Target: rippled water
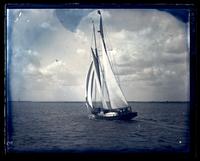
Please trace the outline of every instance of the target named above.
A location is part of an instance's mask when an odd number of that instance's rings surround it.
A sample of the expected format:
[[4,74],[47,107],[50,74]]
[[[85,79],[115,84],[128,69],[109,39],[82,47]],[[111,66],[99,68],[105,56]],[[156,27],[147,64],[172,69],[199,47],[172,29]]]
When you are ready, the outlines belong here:
[[130,121],[121,121],[93,120],[89,119],[86,108],[84,103],[64,103],[56,102],[52,103],[12,102],[9,124],[12,128],[8,130],[8,135],[10,138],[8,149],[11,152],[60,152],[81,152],[97,150],[97,151],[112,150],[110,151],[133,152],[189,152],[189,146],[190,136],[189,129],[189,103],[131,103],[133,110],[138,112],[138,116]]

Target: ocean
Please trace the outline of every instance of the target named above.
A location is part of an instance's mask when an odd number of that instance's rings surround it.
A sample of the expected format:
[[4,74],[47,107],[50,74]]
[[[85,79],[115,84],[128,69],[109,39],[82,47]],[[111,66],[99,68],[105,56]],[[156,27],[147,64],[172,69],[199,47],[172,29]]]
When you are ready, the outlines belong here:
[[129,152],[133,153],[148,152],[182,152],[186,153],[190,151],[190,131],[189,127],[190,123],[189,114],[189,103],[184,103],[176,102],[172,103],[168,102],[130,102],[133,111],[138,112],[138,116],[130,121],[114,121],[89,119],[87,110],[83,102],[11,102],[11,107],[9,112],[8,121],[9,127],[7,136],[9,139],[7,148],[8,152],[24,153],[25,152],[71,152],[91,152],[95,151],[100,152],[108,151],[117,152]]

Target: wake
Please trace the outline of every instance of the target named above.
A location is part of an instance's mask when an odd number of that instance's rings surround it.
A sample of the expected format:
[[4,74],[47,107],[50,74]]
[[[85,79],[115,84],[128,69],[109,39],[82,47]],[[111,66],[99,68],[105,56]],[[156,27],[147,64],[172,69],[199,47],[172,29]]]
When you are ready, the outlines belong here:
[[160,123],[159,121],[153,119],[149,119],[139,118],[141,119],[137,119],[138,121],[148,124],[152,124],[150,125],[156,126],[162,128],[166,128],[164,129],[180,132],[184,132],[182,131],[186,132],[189,132],[189,129],[184,128],[180,127],[177,125],[168,125],[164,123]]

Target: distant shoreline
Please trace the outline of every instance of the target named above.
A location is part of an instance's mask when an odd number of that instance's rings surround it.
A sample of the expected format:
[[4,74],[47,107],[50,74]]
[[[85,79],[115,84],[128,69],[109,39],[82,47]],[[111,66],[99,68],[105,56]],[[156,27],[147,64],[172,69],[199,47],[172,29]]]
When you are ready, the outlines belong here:
[[[10,102],[26,102],[41,103],[85,103],[85,101],[7,101]],[[128,101],[126,102],[133,103],[190,103],[190,101]]]

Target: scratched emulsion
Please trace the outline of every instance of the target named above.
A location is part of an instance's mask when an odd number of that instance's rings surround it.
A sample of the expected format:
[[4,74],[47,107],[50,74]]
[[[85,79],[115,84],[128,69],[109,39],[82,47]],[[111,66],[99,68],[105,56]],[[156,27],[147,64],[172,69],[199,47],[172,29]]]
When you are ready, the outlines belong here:
[[12,102],[12,125],[13,129],[12,133],[9,133],[11,140],[8,149],[9,152],[77,152],[108,151],[131,152],[189,152],[190,148],[189,146],[190,142],[189,117],[189,103],[139,103],[134,102],[130,103],[133,110],[138,112],[138,117],[131,121],[117,121],[95,120],[88,119],[86,107],[84,103],[62,103],[58,102],[50,103],[16,102]]

